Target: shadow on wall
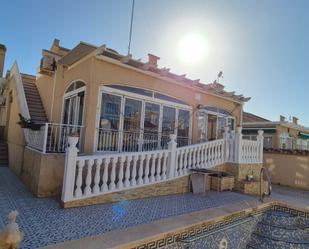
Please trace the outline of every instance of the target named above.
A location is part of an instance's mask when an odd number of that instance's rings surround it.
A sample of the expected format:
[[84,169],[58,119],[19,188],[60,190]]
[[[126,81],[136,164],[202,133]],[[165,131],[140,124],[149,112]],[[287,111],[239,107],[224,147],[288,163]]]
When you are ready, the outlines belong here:
[[273,183],[302,189],[309,190],[309,155],[302,156],[298,155],[293,155],[278,153],[264,153],[264,166],[268,168],[270,172],[272,179]]

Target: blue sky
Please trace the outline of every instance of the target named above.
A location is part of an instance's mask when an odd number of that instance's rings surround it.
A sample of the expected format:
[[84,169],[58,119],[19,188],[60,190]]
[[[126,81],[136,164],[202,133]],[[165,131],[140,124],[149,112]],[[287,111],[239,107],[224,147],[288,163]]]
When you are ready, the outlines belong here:
[[[224,78],[220,81],[229,89],[253,98],[244,109],[272,120],[278,120],[280,114],[298,116],[302,124],[309,126],[308,74],[309,64],[309,1],[305,0],[200,0],[136,0],[132,45],[131,51],[134,57],[146,60],[147,53],[151,52],[161,57],[159,66],[171,68],[175,73],[185,73],[193,79],[200,78],[202,82],[208,83],[213,81],[220,70],[224,71]],[[62,46],[73,48],[80,40],[100,46],[104,44],[126,55],[127,50],[130,18],[131,0],[93,0],[89,1],[57,0],[2,0],[1,4],[0,27],[0,42],[8,47],[5,68],[9,69],[16,58],[22,72],[35,74],[41,55],[41,49],[50,47],[54,38],[60,39]],[[207,42],[208,52],[199,64],[189,65],[180,60],[176,47],[182,37],[189,33],[201,34]]]

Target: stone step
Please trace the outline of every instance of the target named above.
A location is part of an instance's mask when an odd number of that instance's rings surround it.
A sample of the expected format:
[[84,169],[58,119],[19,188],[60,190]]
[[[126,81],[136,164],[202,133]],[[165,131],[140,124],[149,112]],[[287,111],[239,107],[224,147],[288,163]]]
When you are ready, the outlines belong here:
[[297,243],[301,241],[308,244],[309,247],[309,231],[308,231],[301,229],[288,229],[284,227],[281,227],[281,228],[263,224],[264,223],[258,223],[255,230],[253,234],[260,236],[261,236],[274,240],[287,242],[292,243]]
[[247,246],[247,248],[253,249],[307,249],[309,248],[309,244],[305,243],[288,243],[288,242],[272,240],[268,238],[261,236],[253,234],[252,233],[250,241]]
[[264,216],[261,221],[262,223],[266,225],[270,225],[276,227],[284,227],[288,229],[295,229],[300,228],[301,223],[300,222],[301,218],[297,216],[293,216],[289,214],[284,212],[274,211],[268,211]]

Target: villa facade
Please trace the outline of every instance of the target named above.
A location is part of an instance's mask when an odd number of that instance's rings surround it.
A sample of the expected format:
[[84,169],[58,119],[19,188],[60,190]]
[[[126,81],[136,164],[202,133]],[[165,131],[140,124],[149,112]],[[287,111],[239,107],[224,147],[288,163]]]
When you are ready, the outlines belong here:
[[255,115],[250,113],[244,112],[243,117],[243,133],[245,139],[255,140],[258,134],[258,130],[264,130],[264,147],[268,149],[271,148],[276,149],[299,150],[304,150],[309,151],[309,127],[302,126],[298,122],[298,118],[292,117],[292,121],[288,121],[285,117],[281,115],[279,121],[271,121],[261,117]]
[[[261,142],[261,132],[257,142],[242,140],[241,129],[243,117],[243,104],[250,99],[224,90],[224,86],[216,81],[207,84],[173,73],[167,68],[159,68],[158,63],[159,57],[148,53],[148,62],[134,59],[130,54],[125,56],[105,46],[98,47],[82,42],[72,49],[60,47],[59,40],[54,40],[50,50],[42,50],[42,57],[37,75],[33,76],[20,73],[16,62],[2,80],[1,91],[2,104],[1,111],[3,135],[8,144],[10,167],[37,196],[59,195],[62,188],[62,196],[65,200],[80,199],[101,193],[120,191],[125,188],[164,182],[186,176],[190,168],[223,166],[227,163],[262,164]],[[68,150],[68,137],[70,146]]]

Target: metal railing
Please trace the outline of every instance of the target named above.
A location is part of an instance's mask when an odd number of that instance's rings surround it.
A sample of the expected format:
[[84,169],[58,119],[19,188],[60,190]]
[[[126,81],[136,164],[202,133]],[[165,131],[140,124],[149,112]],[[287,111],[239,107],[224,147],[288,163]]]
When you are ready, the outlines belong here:
[[[271,178],[270,177],[266,168],[264,167],[262,167],[260,173],[260,201],[263,202],[264,202],[264,197],[266,196],[270,196],[272,192]],[[263,190],[264,186],[264,183],[263,178],[264,174],[267,178],[268,185],[267,192]]]
[[[98,152],[128,152],[147,151],[156,150],[167,149],[169,140],[169,134],[158,133],[154,133],[143,131],[126,131],[110,130],[99,128],[97,128],[97,148],[96,148]],[[179,147],[186,146],[191,144],[191,140],[187,137],[183,137],[177,136],[177,146]]]
[[83,126],[77,125],[62,124],[52,123],[47,123],[43,124],[39,130],[24,129],[25,131],[27,146],[31,148],[35,149],[44,153],[64,153],[67,146],[67,137],[73,134],[79,137],[79,141],[78,147],[80,148],[82,141],[83,130]]

